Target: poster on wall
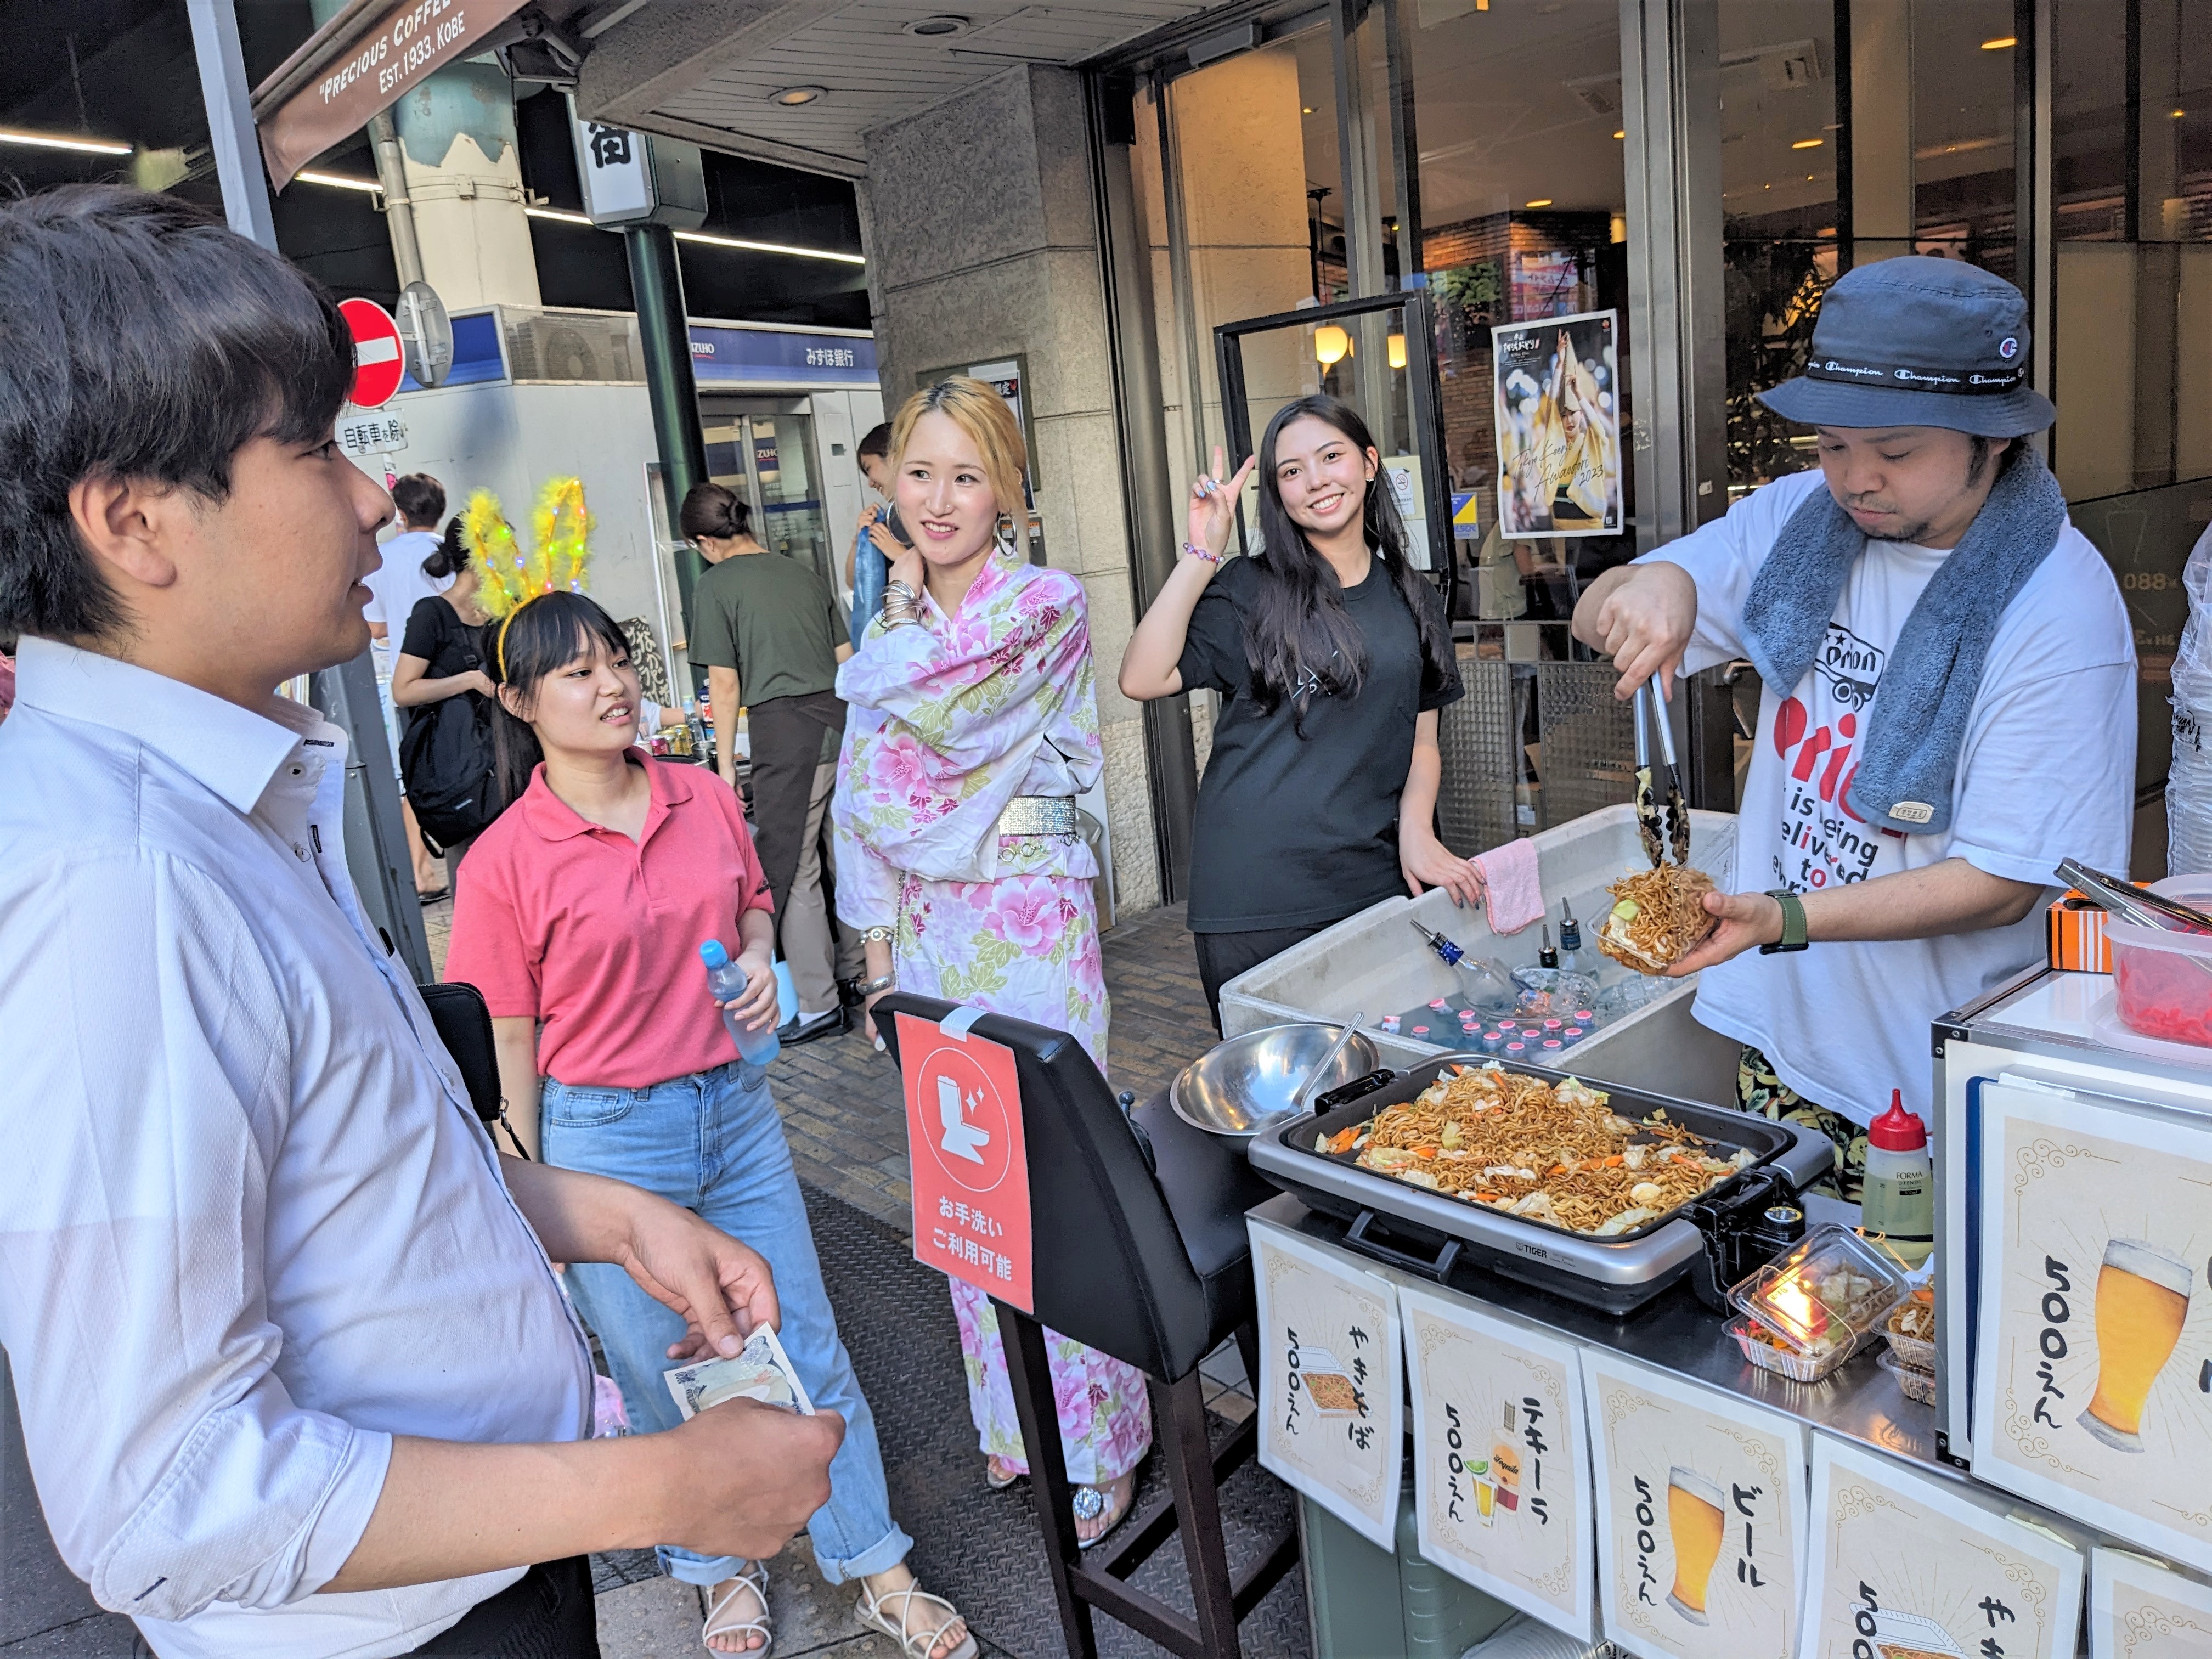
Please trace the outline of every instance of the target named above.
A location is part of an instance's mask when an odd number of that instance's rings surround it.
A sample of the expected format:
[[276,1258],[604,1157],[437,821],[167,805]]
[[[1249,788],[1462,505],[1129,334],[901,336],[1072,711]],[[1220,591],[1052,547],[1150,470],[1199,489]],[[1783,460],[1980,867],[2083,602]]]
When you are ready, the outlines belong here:
[[2201,1571],[2212,1571],[2212,1292],[2205,1284],[2212,1244],[2212,1136],[2175,1121],[2057,1091],[1995,1081],[1983,1085],[1979,1310],[1973,1397],[1974,1474],[1978,1477]]
[[1807,1528],[1806,1431],[1800,1423],[1755,1404],[1657,1372],[1608,1352],[1585,1348],[1581,1354],[1588,1404],[1597,1527],[1600,1611],[1606,1638],[1644,1659],[1794,1659]]
[[1500,533],[1508,538],[1618,535],[1624,526],[1616,312],[1607,310],[1492,328]]
[[1414,1432],[1415,1510],[1421,1555],[1446,1571],[1566,1634],[1588,1642],[1595,1637],[1595,1537],[1582,1378],[1577,1346],[1443,1297],[1400,1286]]
[[2212,1583],[2131,1552],[2101,1547],[2091,1552],[2090,1659],[2197,1659],[2212,1653]]
[[2080,1551],[2045,1530],[2007,1516],[2004,1499],[1973,1502],[1965,1484],[1931,1478],[1873,1452],[1815,1433],[1810,1510],[1820,1530],[1810,1547],[1799,1654],[1805,1659],[1850,1659],[1870,1652],[1885,1659],[1975,1659],[1989,1654],[2008,1659],[2073,1659],[2085,1565]]
[[1259,1462],[1287,1485],[1311,1498],[1380,1547],[1394,1550],[1403,1460],[1402,1373],[1397,1299],[1392,1283],[1276,1226],[1248,1218],[1255,1282],[1257,1328],[1261,1348]]

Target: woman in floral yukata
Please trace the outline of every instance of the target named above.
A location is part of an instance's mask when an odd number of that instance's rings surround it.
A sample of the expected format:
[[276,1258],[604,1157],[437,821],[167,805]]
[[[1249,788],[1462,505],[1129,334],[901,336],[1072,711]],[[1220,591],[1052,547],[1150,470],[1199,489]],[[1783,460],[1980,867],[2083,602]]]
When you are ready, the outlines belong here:
[[[850,713],[832,812],[837,839],[839,913],[863,934],[868,1009],[890,988],[963,1002],[1073,1034],[1103,1070],[1109,1018],[1093,893],[1097,860],[1076,830],[1073,799],[1095,782],[1103,766],[1084,592],[1073,575],[1024,562],[1008,526],[1024,507],[1024,448],[1015,417],[991,386],[958,377],[918,392],[899,412],[891,436],[896,529],[908,546],[891,568],[882,610],[837,679]],[[1048,1330],[1046,1335],[1079,1537],[1093,1543],[1125,1516],[1152,1431],[1145,1381],[1137,1370]],[[1028,1469],[994,1314],[984,1292],[951,1280],[975,1423],[993,1486],[1008,1485]]]

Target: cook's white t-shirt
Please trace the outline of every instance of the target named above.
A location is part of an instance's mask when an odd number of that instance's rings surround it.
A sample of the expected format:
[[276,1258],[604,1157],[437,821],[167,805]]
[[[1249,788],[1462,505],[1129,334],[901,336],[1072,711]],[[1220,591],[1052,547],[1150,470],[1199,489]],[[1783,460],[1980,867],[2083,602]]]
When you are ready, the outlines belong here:
[[421,599],[441,593],[452,586],[454,578],[433,579],[422,570],[422,562],[438,549],[441,537],[434,531],[408,531],[391,537],[381,544],[383,565],[366,580],[373,598],[364,610],[365,621],[386,626],[386,638],[372,642],[374,666],[380,676],[388,679],[414,606]]
[[[1861,822],[1844,798],[1898,634],[1947,551],[1871,540],[1847,579],[1815,664],[1795,688],[1765,686],[1739,822],[1735,885],[1741,890],[1814,891],[1959,858],[1996,876],[2051,886],[2056,865],[2068,856],[2105,870],[2126,870],[2135,792],[2136,668],[2130,626],[2118,586],[2100,554],[2069,521],[2051,553],[2008,605],[1994,636],[1959,757],[1951,824],[1942,834],[1904,836]],[[1766,956],[1752,951],[1702,971],[1694,1010],[1702,1024],[1762,1049],[1782,1079],[1810,1102],[1870,1123],[1899,1088],[1909,1108],[1927,1117],[1931,1079],[1929,1022],[2012,977],[2045,955],[2045,920],[2040,906],[2014,926],[1917,940],[1814,943],[1807,951]],[[1747,655],[1738,629],[1753,578],[1789,518],[1825,481],[1818,470],[1776,481],[1736,503],[1725,517],[1644,557],[1683,567],[1697,584],[1699,620],[1683,665],[1691,672]]]

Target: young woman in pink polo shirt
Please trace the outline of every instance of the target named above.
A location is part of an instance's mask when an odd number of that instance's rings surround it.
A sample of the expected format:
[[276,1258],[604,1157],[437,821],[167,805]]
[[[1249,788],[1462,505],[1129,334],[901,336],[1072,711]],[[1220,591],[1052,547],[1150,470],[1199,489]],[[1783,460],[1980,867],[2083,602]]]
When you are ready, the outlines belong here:
[[[589,598],[560,592],[526,602],[494,637],[501,759],[515,801],[476,842],[457,899],[446,976],[480,988],[493,1013],[504,1094],[517,1121],[541,1127],[545,1162],[622,1179],[678,1202],[759,1251],[772,1265],[781,1310],[781,1336],[803,1384],[820,1408],[842,1416],[846,1437],[831,1466],[832,1497],[808,1526],[824,1577],[860,1580],[860,1621],[901,1641],[903,1659],[972,1659],[977,1646],[951,1604],[920,1590],[904,1562],[913,1542],[891,1517],[875,1426],[836,1329],[766,1069],[741,1060],[706,984],[698,945],[719,939],[750,976],[746,995],[725,1006],[757,1030],[775,1024],[769,888],[733,790],[707,768],[657,761],[635,748],[641,690],[620,629]],[[679,1418],[661,1376],[685,1323],[617,1268],[579,1263],[566,1270],[574,1300],[600,1340],[634,1426],[672,1429]],[[662,1547],[662,1565],[678,1579],[711,1588],[705,1637],[711,1650],[764,1656],[771,1638],[764,1565]]]

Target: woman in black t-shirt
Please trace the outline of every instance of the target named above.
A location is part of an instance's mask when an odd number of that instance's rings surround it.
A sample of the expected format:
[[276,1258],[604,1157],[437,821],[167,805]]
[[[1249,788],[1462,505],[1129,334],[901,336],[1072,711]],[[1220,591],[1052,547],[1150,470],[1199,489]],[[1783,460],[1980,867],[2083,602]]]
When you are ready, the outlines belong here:
[[[1201,977],[1218,1030],[1221,984],[1322,928],[1396,893],[1444,885],[1463,904],[1480,896],[1474,869],[1437,840],[1433,820],[1440,773],[1437,710],[1462,696],[1442,600],[1413,566],[1378,452],[1359,416],[1340,401],[1316,395],[1287,404],[1268,424],[1257,456],[1224,483],[1222,455],[1194,487],[1183,556],[1134,633],[1119,676],[1122,693],[1140,702],[1207,688],[1224,696],[1196,807],[1188,908]],[[1224,564],[1240,490],[1257,464],[1262,550]]]
[[390,686],[394,707],[407,710],[399,756],[403,781],[423,831],[443,851],[450,884],[470,844],[503,805],[495,786],[490,712],[495,691],[488,672],[484,625],[489,617],[477,600],[483,572],[471,558],[458,514],[448,522],[440,547],[422,562],[426,575],[453,579],[447,591],[419,600],[407,618]]

